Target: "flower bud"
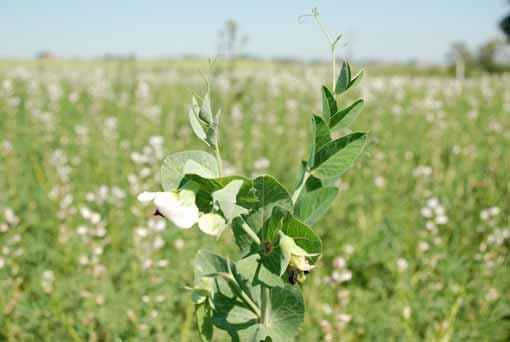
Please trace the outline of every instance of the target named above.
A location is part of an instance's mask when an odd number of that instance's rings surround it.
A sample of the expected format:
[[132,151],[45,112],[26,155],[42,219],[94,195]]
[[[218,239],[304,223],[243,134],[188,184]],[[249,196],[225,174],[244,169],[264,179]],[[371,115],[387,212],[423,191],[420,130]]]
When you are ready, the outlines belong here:
[[312,254],[308,253],[302,248],[295,243],[294,239],[286,235],[281,231],[279,231],[280,237],[279,245],[283,256],[285,259],[285,265],[300,272],[309,272],[315,267],[309,263],[307,257],[314,256],[318,254]]
[[201,231],[209,235],[216,236],[220,236],[224,229],[225,229],[226,225],[225,219],[221,216],[217,214],[212,213],[208,213],[201,216],[198,221],[198,225]]

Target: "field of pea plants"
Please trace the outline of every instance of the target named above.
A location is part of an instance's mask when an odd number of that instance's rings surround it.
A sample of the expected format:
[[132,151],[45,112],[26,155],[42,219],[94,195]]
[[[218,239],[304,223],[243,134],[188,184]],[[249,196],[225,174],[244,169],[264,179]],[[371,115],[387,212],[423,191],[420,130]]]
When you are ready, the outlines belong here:
[[[187,123],[192,94],[204,93],[208,61],[139,61],[5,60],[0,62],[0,341],[198,341],[193,303],[188,287],[193,286],[193,259],[199,248],[237,257],[230,229],[218,239],[202,234],[198,228],[181,231],[136,199],[144,190],[159,191],[160,162],[168,154],[187,149],[204,149]],[[341,99],[343,107],[362,96],[366,106],[351,128],[369,131],[365,153],[337,183],[340,191],[329,214],[313,226],[323,243],[323,255],[302,286],[306,303],[304,325],[297,335],[297,341],[510,341],[510,75],[482,76],[460,80],[418,72],[367,69],[363,82]],[[223,111],[219,138],[225,174],[241,173],[253,177],[271,172],[290,190],[297,184],[300,161],[306,159],[312,114],[322,112],[321,84],[331,83],[327,65],[239,61],[218,61],[211,80],[211,102]],[[214,339],[221,342],[226,336],[217,334]]]

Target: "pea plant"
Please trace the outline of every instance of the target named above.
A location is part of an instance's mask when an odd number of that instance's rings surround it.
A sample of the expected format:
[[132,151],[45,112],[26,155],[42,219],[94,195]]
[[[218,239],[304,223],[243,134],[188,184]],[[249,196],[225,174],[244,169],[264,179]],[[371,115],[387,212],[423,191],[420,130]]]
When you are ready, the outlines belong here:
[[[153,202],[157,214],[169,220],[178,228],[189,229],[196,225],[203,232],[219,239],[226,229],[230,229],[240,250],[239,258],[235,260],[204,250],[198,251],[194,264],[194,283],[190,290],[195,309],[198,332],[203,341],[212,341],[214,329],[225,330],[233,340],[252,341],[292,341],[303,323],[305,307],[301,285],[309,276],[322,254],[322,241],[311,227],[330,209],[338,192],[335,182],[354,164],[366,145],[366,133],[355,132],[333,139],[332,133],[346,130],[360,112],[364,103],[361,99],[343,108],[339,107],[338,98],[356,85],[362,79],[363,71],[352,77],[349,63],[344,61],[337,78],[335,48],[342,36],[332,39],[319,20],[319,13],[315,8],[312,13],[301,18],[311,17],[318,23],[330,45],[332,57],[332,87],[322,86],[322,115],[311,115],[310,122],[312,132],[308,158],[301,163],[299,180],[291,194],[274,176],[264,175],[251,179],[242,175],[223,176],[219,139],[220,110],[212,110],[209,81],[205,95],[198,97],[193,96],[188,115],[192,130],[210,151],[185,151],[169,155],[163,161],[161,169],[162,192],[144,192],[138,197],[141,202]],[[272,132],[265,132],[269,138]]]

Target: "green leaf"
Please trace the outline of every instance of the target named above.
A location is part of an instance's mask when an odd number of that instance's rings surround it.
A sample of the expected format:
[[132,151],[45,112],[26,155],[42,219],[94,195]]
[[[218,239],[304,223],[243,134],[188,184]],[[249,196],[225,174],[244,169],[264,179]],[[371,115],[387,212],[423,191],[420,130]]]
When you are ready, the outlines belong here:
[[212,146],[216,146],[217,144],[218,128],[219,130],[219,123],[221,115],[221,110],[218,110],[218,111],[215,117],[214,121],[211,126],[207,129],[207,134],[206,132],[207,137],[206,139],[208,144]]
[[[168,156],[163,160],[161,168],[161,180],[162,186],[165,191],[171,191],[176,190],[184,177],[186,173],[184,169],[186,167],[188,172],[192,171],[200,173],[201,176],[206,177],[219,177],[219,168],[216,159],[208,153],[201,151],[186,151],[184,152],[179,152]],[[195,163],[186,163],[191,160]],[[200,168],[195,164],[200,164]],[[205,168],[209,172],[204,172]]]
[[192,98],[192,105],[188,113],[189,120],[193,131],[198,138],[204,142],[209,145],[207,141],[206,140],[207,136],[201,124],[197,114],[199,112],[198,105],[194,96]]
[[295,216],[306,224],[312,225],[320,219],[325,214],[332,204],[338,192],[337,187],[323,187],[310,192],[302,192],[299,197],[295,205],[294,212]]
[[332,116],[330,123],[330,129],[332,130],[344,128],[348,128],[356,118],[357,116],[362,110],[364,106],[364,100],[360,99],[355,102],[349,106],[339,111]]
[[240,206],[248,209],[254,206],[257,200],[252,190],[252,181],[245,177],[237,175],[218,178],[207,178],[194,174],[189,174],[184,177],[181,188],[185,187],[192,189],[196,192],[196,203],[201,212],[211,212],[213,201],[213,193],[222,189],[234,180],[238,180],[243,181],[236,198],[236,204]]
[[196,256],[194,266],[195,284],[201,284],[201,277],[207,277],[216,276],[217,273],[224,272],[224,273],[228,272],[228,267],[226,259],[211,252],[204,250],[199,250]]
[[183,170],[184,175],[189,174],[194,174],[207,178],[213,178],[217,176],[214,172],[200,164],[195,161],[195,160],[190,159],[185,162]]
[[286,188],[272,176],[268,175],[264,175],[256,178],[253,182],[253,187],[255,191],[255,194],[258,200],[254,209],[258,212],[259,219],[258,226],[261,227],[270,216],[274,207],[278,206],[292,211],[292,207],[293,207],[291,198]]
[[252,254],[236,262],[235,265],[236,272],[246,279],[247,279],[250,286],[255,286],[264,285],[268,287],[280,286],[284,286],[284,282],[280,276],[269,270],[262,263],[260,254]]
[[[209,251],[199,250],[195,258],[194,265],[194,290],[198,289],[207,291],[209,297],[207,302],[212,308],[216,308],[217,296],[219,296],[220,300],[224,297],[234,298],[237,296],[227,281],[222,277],[217,276],[221,273],[228,273],[229,268],[226,259]],[[192,291],[192,295],[197,293],[196,291]]]
[[336,94],[340,94],[344,92],[350,87],[351,79],[351,71],[349,63],[345,61],[343,61],[342,67],[338,78],[336,84],[335,88],[335,92]]
[[218,205],[228,223],[231,223],[234,218],[249,212],[249,210],[238,205],[236,199],[239,192],[244,183],[244,181],[240,179],[236,179],[227,184],[225,187],[212,193],[212,198],[214,202]]
[[358,72],[358,73],[351,81],[349,85],[349,89],[353,88],[354,87],[363,79],[364,75],[364,71],[363,69]]
[[[257,234],[270,216],[272,211],[275,206],[279,206],[288,210],[292,210],[293,204],[290,195],[283,185],[271,176],[265,175],[256,178],[253,182],[253,193],[257,200],[251,208],[253,212],[243,218],[252,229]],[[245,255],[251,251],[253,242],[242,228],[243,220],[235,219],[232,226],[235,239],[241,250],[241,254]]]
[[328,123],[329,125],[330,117],[337,112],[337,104],[336,100],[334,96],[331,92],[326,86],[322,86],[322,93],[323,113],[323,117],[327,125]]
[[[274,341],[291,341],[297,334],[304,318],[304,302],[302,294],[298,286],[283,285],[281,280],[277,277],[271,277],[274,286],[269,293],[269,304],[266,319],[261,322],[257,317],[245,304],[239,294],[239,288],[235,288],[218,274],[228,272],[227,261],[222,257],[206,251],[199,251],[195,263],[195,283],[204,277],[214,277],[214,289],[212,293],[212,306],[205,302],[201,303],[196,309],[199,332],[205,340],[212,338],[212,331],[209,319],[209,313],[212,313],[212,323],[218,328],[226,331],[234,341],[260,341],[269,337]],[[261,271],[259,259],[260,255],[252,255],[231,265],[233,275],[243,292],[260,308],[261,304],[260,298],[262,283],[257,278]]]
[[213,336],[213,326],[212,315],[213,311],[206,301],[205,302],[195,306],[195,316],[199,335],[202,341],[211,341]]
[[265,254],[262,258],[262,262],[268,270],[276,274],[281,275],[285,272],[288,262],[281,253],[278,245],[279,241],[278,232],[280,230],[288,236],[294,239],[295,243],[302,248],[308,253],[314,254],[318,255],[309,259],[313,264],[318,258],[322,252],[322,244],[321,240],[317,234],[305,224],[297,219],[288,211],[280,207],[274,207],[272,216],[265,225],[261,233],[261,239],[265,245],[269,245],[272,247],[269,253]]
[[233,341],[239,341],[258,342],[263,341],[269,336],[273,342],[282,342],[293,341],[303,323],[304,317],[304,302],[302,294],[298,286],[293,286],[287,285],[283,287],[275,287],[270,290],[270,309],[267,322],[259,322],[253,313],[246,309],[238,306],[222,305],[214,313],[213,320],[215,325],[222,329],[227,331]]
[[263,323],[254,324],[246,329],[239,331],[240,340],[255,342],[263,341],[269,336],[273,342],[282,342],[293,341],[296,336],[299,332],[304,320],[304,302],[302,294],[298,286],[292,286],[288,285],[284,287],[276,287],[271,289],[270,296],[270,306],[271,308],[267,324]]
[[213,124],[213,120],[211,106],[209,93],[206,93],[204,96],[201,107],[200,106],[199,117],[200,119],[210,126]]
[[309,161],[309,165],[313,165],[316,152],[323,146],[331,141],[330,131],[327,125],[323,119],[319,116],[313,115],[312,120],[312,147],[310,153]]
[[325,145],[316,153],[314,166],[311,171],[312,175],[320,179],[330,179],[340,177],[343,173],[349,169],[361,154],[364,148],[366,141],[366,133],[360,132],[356,132],[337,139]]

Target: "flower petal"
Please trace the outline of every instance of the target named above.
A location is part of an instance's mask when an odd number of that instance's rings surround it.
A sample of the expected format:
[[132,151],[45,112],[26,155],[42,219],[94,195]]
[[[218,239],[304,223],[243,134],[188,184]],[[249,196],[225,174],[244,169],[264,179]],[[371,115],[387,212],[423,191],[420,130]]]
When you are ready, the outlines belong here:
[[171,215],[167,216],[178,228],[184,229],[188,229],[192,227],[199,219],[199,209],[194,205],[189,207],[180,206],[180,207],[173,210]]
[[141,193],[140,193],[137,198],[139,202],[146,203],[154,200],[159,193],[160,192],[151,192],[145,191]]
[[201,216],[198,222],[199,227],[201,231],[209,235],[218,236],[222,233],[226,226],[226,222],[225,222],[224,218],[219,215],[212,213],[208,213]]

